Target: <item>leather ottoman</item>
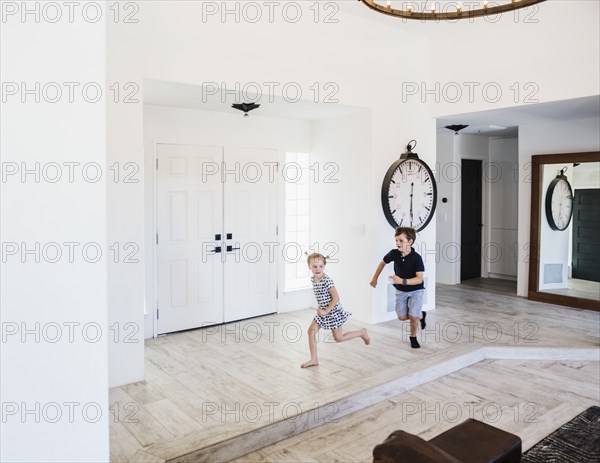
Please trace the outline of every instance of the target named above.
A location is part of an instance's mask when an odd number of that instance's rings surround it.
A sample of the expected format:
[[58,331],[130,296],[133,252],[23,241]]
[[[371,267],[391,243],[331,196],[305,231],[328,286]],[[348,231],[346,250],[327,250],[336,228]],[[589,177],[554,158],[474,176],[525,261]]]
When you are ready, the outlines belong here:
[[383,443],[376,446],[373,451],[374,463],[516,463],[520,463],[522,452],[521,439],[517,436],[474,419],[469,419],[428,441],[403,431],[395,431]]
[[474,419],[469,419],[464,422],[428,441],[462,462],[485,463],[520,463],[522,454],[522,443],[520,437]]

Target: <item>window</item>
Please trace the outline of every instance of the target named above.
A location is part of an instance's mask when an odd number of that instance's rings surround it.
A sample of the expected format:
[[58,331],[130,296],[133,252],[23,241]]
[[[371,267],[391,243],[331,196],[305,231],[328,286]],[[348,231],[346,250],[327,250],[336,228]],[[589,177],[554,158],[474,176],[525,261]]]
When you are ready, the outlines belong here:
[[310,287],[310,274],[307,266],[305,253],[309,248],[309,153],[291,153],[287,152],[285,159],[285,165],[282,173],[285,184],[285,241],[283,254],[285,263],[285,291]]

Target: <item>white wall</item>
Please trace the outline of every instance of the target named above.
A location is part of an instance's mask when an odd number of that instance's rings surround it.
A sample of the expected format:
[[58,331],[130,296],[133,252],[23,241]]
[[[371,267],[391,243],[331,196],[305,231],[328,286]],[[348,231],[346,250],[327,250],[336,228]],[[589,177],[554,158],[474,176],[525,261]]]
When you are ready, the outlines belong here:
[[518,138],[490,138],[489,143],[489,162],[484,168],[484,183],[489,186],[488,216],[486,220],[487,247],[484,251],[484,272],[491,277],[517,280],[518,230],[518,142]]
[[112,6],[111,20],[107,21],[107,51],[117,47],[122,53],[107,53],[106,62],[107,87],[106,154],[109,170],[107,178],[107,238],[112,253],[107,262],[108,268],[107,276],[108,324],[114,335],[108,339],[109,359],[109,387],[144,380],[143,358],[144,352],[144,306],[151,301],[145,298],[144,281],[145,244],[144,239],[144,151],[138,136],[142,129],[142,104],[141,83],[132,78],[130,57],[136,53],[126,35],[121,34],[134,32],[137,24],[114,21],[116,11],[120,12],[122,20],[132,12],[131,8],[120,10]]
[[555,120],[541,121],[537,123],[526,124],[519,127],[519,162],[521,175],[519,179],[519,210],[518,217],[519,227],[518,236],[519,244],[518,279],[518,295],[526,296],[528,289],[529,260],[528,258],[530,234],[531,180],[531,155],[594,151],[598,151],[600,147],[600,133],[597,129],[600,125],[600,119],[596,118],[565,121]]
[[[2,408],[0,460],[15,462],[96,462],[109,460],[109,433],[107,339],[112,335],[107,324],[107,249],[106,182],[106,99],[94,90],[105,88],[105,19],[91,23],[76,15],[71,22],[49,22],[41,15],[39,3],[30,2],[28,15],[7,15],[2,3],[1,52],[2,109],[1,128],[2,172],[0,218],[2,242],[1,296],[2,332],[0,387]],[[85,84],[91,93],[81,93]],[[13,3],[18,9],[25,4]]]
[[571,178],[574,189],[595,189],[600,188],[600,163],[585,163],[575,167],[569,166],[569,170],[565,174]]
[[[460,164],[459,159],[455,159],[456,145],[459,135],[455,135],[449,131],[437,131],[437,150],[436,173],[438,196],[438,200],[436,212],[437,222],[437,237],[438,257],[436,263],[436,278],[438,282],[445,284],[458,284],[460,280],[460,266],[456,264],[460,262],[460,249],[457,240],[460,222],[459,218],[460,204],[458,200],[460,193]],[[444,197],[447,201],[443,202]]]
[[[332,255],[325,271],[333,278],[345,309],[353,313],[355,319],[368,323],[372,321],[369,285],[373,270],[367,263],[371,260],[369,241],[373,227],[369,220],[372,204],[368,200],[370,184],[369,180],[371,151],[371,118],[368,110],[354,115],[331,119],[314,121],[311,154],[311,164],[317,163],[322,166],[320,180],[311,185],[311,210],[310,225],[311,243],[318,242],[322,247],[319,252]],[[324,174],[335,172],[330,167],[324,168],[329,162],[336,167],[336,173],[327,178]]]
[[407,101],[421,99],[430,104],[436,116],[457,114],[600,94],[600,2],[584,0],[549,0],[531,8],[523,9],[494,18],[480,18],[470,21],[431,23],[427,25],[407,23],[410,31],[418,30],[430,38],[432,45],[432,79],[424,88],[434,91],[426,95],[419,86],[418,92],[412,96],[412,87],[407,87]]
[[541,190],[542,194],[540,207],[542,218],[540,224],[540,254],[539,291],[550,289],[564,288],[567,287],[569,243],[570,232],[566,230],[562,231],[556,231],[551,229],[548,223],[545,207],[546,196],[550,183],[556,178],[564,164],[556,165],[545,165],[542,170],[542,185]]
[[[384,176],[391,164],[398,160],[401,154],[406,152],[406,145],[411,138],[419,142],[414,152],[435,171],[436,147],[435,124],[425,105],[419,105],[404,116],[400,113],[392,117],[397,120],[396,125],[410,135],[402,140],[398,140],[397,132],[390,129],[384,111],[373,111],[372,123],[373,155],[371,166],[372,184],[370,188],[368,199],[370,206],[370,219],[373,226],[373,233],[371,237],[371,245],[368,283],[385,254],[395,247],[394,229],[389,225],[382,212],[381,199],[381,190]],[[434,218],[426,228],[418,233],[415,247],[421,255],[424,261],[426,294],[424,302],[424,310],[435,310],[436,261],[437,257],[436,236],[436,222]],[[378,287],[374,290],[367,286],[372,293],[371,303],[372,323],[378,323],[396,318],[395,311],[388,311],[389,293],[387,277],[393,274],[393,267],[390,263],[380,275]],[[361,282],[357,282],[358,288]]]

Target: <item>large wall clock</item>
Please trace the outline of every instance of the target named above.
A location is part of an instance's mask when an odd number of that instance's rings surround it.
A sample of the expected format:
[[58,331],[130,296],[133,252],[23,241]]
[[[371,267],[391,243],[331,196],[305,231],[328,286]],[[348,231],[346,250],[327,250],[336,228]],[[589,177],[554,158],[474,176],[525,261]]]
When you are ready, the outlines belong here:
[[399,160],[393,163],[389,168],[383,180],[381,197],[383,210],[387,220],[392,227],[411,227],[418,231],[422,230],[428,225],[434,214],[437,202],[437,189],[433,173],[427,164],[418,157],[417,153],[411,152],[416,146],[416,141],[412,139],[407,146],[407,152],[402,154]]
[[552,180],[549,186],[546,195],[545,207],[547,220],[552,230],[563,231],[568,227],[572,217],[573,211],[573,192],[570,184],[567,178],[564,174],[566,167]]

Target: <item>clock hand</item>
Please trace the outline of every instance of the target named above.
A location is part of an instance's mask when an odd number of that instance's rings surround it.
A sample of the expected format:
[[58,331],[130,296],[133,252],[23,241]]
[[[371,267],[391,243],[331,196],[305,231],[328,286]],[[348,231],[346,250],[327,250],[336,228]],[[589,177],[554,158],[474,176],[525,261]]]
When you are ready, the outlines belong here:
[[410,204],[410,211],[411,227],[413,224],[413,198],[414,182],[411,182]]

